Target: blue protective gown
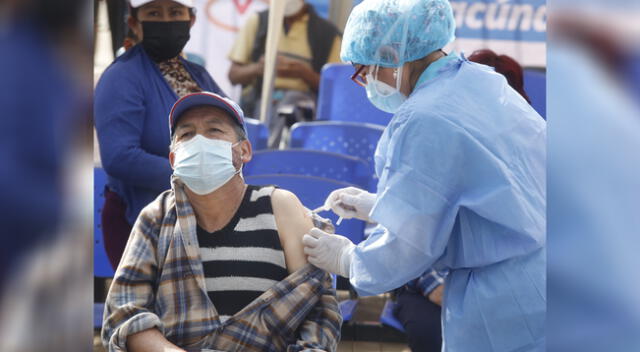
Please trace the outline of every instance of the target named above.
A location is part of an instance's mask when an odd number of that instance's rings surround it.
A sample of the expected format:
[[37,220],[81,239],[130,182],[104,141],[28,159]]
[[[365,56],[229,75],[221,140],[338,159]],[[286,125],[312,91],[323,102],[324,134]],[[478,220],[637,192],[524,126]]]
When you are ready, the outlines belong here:
[[393,118],[380,140],[375,157],[376,172],[379,178],[376,201],[370,216],[380,224],[371,236],[356,247],[351,265],[351,283],[361,295],[378,294],[395,288],[418,276],[428,268],[449,269],[442,312],[444,351],[543,351],[546,302],[545,274],[546,270],[545,237],[545,163],[546,123],[521,96],[508,85],[504,77],[486,66],[472,63],[454,53],[434,63],[423,73],[414,91]]

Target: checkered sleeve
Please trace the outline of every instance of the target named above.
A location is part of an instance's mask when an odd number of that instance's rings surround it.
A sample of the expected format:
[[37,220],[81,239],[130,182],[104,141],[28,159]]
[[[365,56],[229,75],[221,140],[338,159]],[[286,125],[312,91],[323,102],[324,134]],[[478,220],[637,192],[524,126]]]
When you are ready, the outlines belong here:
[[154,220],[154,209],[152,202],[141,214],[135,224],[120,263],[117,269],[106,300],[103,319],[102,338],[103,344],[111,351],[126,351],[126,341],[128,336],[144,330],[156,327],[162,332],[163,328],[161,320],[153,311],[154,301],[154,286],[156,281],[157,267],[156,251],[159,231],[159,226]]
[[406,284],[407,289],[411,291],[419,293],[426,297],[436,288],[440,285],[444,283],[444,280],[448,273],[447,271],[438,271],[430,269],[421,276],[413,280]]
[[340,330],[342,322],[342,317],[340,313],[335,291],[333,288],[331,277],[327,272],[323,272],[323,282],[321,296],[319,300],[307,316],[305,321],[301,325],[299,329],[298,341],[294,344],[288,346],[287,352],[310,351],[336,351],[338,342],[340,338]]

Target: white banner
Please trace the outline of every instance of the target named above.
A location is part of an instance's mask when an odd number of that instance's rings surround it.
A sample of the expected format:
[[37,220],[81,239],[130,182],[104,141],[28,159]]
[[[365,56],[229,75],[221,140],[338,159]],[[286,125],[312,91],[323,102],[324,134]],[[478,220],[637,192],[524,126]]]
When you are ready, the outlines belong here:
[[457,39],[449,48],[458,51],[462,51],[469,56],[474,50],[488,48],[499,54],[505,54],[512,57],[524,66],[535,66],[542,67],[546,66],[546,34],[547,8],[545,0],[469,0],[467,1],[451,1],[457,26],[456,35]]
[[191,38],[185,48],[185,52],[198,54],[205,60],[207,69],[222,90],[234,100],[238,100],[240,95],[240,86],[234,88],[229,81],[227,76],[231,63],[227,57],[234,43],[236,34],[251,14],[266,9],[270,0],[195,0],[196,14],[196,21],[194,26],[191,30]]

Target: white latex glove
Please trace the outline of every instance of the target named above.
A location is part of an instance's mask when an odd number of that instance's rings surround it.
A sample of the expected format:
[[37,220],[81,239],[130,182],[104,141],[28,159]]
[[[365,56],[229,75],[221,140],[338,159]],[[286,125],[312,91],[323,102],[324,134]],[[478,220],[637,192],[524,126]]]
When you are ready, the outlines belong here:
[[333,191],[325,201],[325,208],[330,209],[339,216],[346,219],[355,218],[366,221],[369,221],[369,214],[375,202],[376,195],[354,187],[348,187]]
[[334,234],[327,233],[317,228],[312,228],[309,233],[303,236],[304,252],[308,257],[309,262],[317,267],[344,277],[349,278],[350,274],[350,269],[351,259],[355,245],[346,237]]

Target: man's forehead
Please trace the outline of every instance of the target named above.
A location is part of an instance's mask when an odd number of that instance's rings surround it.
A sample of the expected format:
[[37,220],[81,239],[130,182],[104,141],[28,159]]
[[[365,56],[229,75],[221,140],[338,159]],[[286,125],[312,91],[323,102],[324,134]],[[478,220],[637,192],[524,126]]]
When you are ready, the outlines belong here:
[[206,105],[202,105],[191,108],[187,110],[180,116],[176,126],[178,128],[183,125],[187,124],[196,120],[203,120],[208,123],[227,123],[231,124],[233,122],[230,117],[228,113],[224,110],[220,108],[212,106]]

